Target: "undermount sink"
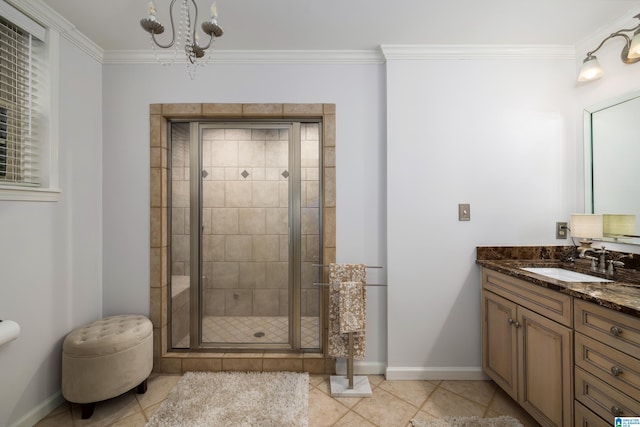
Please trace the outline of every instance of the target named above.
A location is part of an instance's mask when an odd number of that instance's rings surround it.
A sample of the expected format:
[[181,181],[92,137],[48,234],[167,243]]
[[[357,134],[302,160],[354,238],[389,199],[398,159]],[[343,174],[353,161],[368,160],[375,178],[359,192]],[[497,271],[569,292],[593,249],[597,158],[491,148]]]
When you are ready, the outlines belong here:
[[532,267],[530,268],[520,268],[523,270],[527,271],[558,280],[566,282],[613,282],[613,280],[605,279],[600,277],[594,276],[560,268],[548,267]]

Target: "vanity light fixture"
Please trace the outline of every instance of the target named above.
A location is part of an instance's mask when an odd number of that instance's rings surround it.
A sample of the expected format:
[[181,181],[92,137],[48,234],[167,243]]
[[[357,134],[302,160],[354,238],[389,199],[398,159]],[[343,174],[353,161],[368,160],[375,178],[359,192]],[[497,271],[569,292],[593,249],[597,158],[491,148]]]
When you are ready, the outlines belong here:
[[[615,32],[606,37],[593,51],[588,51],[578,75],[578,82],[584,82],[591,81],[600,78],[605,73],[599,63],[597,57],[593,55],[609,40],[616,37],[622,37],[625,41],[625,45],[622,50],[621,55],[621,60],[626,64],[631,64],[640,61],[640,24],[630,29],[622,29]],[[629,33],[634,32],[632,37],[624,33]],[[640,19],[640,13],[633,18]]]
[[[210,38],[205,46],[200,46],[196,25],[198,17],[198,8],[195,0],[180,0],[180,10],[177,31],[175,26],[174,9],[175,0],[171,0],[169,7],[169,13],[172,35],[171,41],[167,44],[160,44],[155,36],[164,33],[164,27],[158,20],[156,16],[156,8],[152,0],[147,4],[148,16],[140,20],[141,27],[150,34],[153,50],[159,63],[170,64],[174,62],[180,49],[180,43],[184,47],[188,72],[191,79],[195,79],[195,72],[198,65],[197,60],[205,56],[205,51],[211,47],[215,38],[223,36],[223,31],[217,21],[217,9],[215,1],[211,7],[211,18],[201,24],[202,31]],[[167,49],[175,46],[173,57],[167,62],[160,59],[157,48]]]

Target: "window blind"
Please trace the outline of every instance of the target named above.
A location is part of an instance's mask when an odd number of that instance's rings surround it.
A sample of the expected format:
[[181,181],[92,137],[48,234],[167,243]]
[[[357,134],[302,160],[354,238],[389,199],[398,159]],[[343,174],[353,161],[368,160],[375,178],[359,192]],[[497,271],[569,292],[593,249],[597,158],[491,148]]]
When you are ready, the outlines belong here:
[[[43,42],[22,27],[33,25],[33,21],[13,9],[10,13],[6,13],[6,3],[0,1],[0,75],[0,185],[25,185],[36,186],[40,184],[39,169],[39,135],[41,108],[38,96],[38,90],[42,69],[41,57],[42,57]],[[21,27],[6,17],[11,17],[20,22]],[[35,23],[37,27],[31,27],[37,33],[39,25]],[[39,32],[38,37],[43,38],[43,34]]]

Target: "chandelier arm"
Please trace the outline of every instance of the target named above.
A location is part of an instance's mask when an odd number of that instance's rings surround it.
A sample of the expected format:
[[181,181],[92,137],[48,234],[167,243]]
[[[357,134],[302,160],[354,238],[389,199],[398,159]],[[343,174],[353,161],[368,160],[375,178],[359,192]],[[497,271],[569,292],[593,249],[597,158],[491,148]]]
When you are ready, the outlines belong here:
[[[159,43],[155,37],[155,33],[152,32],[151,34],[153,42],[159,47],[162,48],[169,48],[173,46],[175,42],[175,35],[172,39],[170,43],[166,45],[161,45],[163,44]],[[172,31],[173,33],[173,29],[172,27]]]
[[209,48],[210,48],[213,43],[214,39],[215,38],[213,34],[210,34],[210,38],[208,44],[205,46],[201,47],[201,48],[203,51],[208,49]]
[[158,42],[155,37],[155,33],[151,32],[152,39],[153,41],[158,47],[163,48],[168,48],[172,47],[175,43],[175,28],[172,10],[173,10],[173,7],[176,0],[172,0],[169,7],[169,15],[171,26],[172,34],[172,38],[170,43],[166,45],[164,45]]
[[197,40],[196,42],[196,37],[198,13],[198,8],[196,3],[195,0],[191,0],[192,5],[193,4],[195,11],[192,34],[192,42],[194,45],[198,45]]

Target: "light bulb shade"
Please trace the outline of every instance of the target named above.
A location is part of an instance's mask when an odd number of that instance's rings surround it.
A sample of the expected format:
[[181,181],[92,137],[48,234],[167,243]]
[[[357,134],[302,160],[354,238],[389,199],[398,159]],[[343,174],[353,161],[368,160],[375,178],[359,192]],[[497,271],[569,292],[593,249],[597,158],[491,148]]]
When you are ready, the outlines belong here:
[[572,214],[570,218],[570,230],[572,237],[589,238],[603,238],[603,215],[589,214]]
[[636,216],[632,214],[603,214],[603,235],[611,237],[617,237],[629,235],[635,235]]
[[579,72],[578,77],[578,82],[584,82],[594,80],[600,78],[604,73],[598,61],[596,56],[589,56],[584,59],[583,64]]
[[640,58],[640,29],[636,30],[630,44],[629,50],[628,57],[629,58],[633,59]]

